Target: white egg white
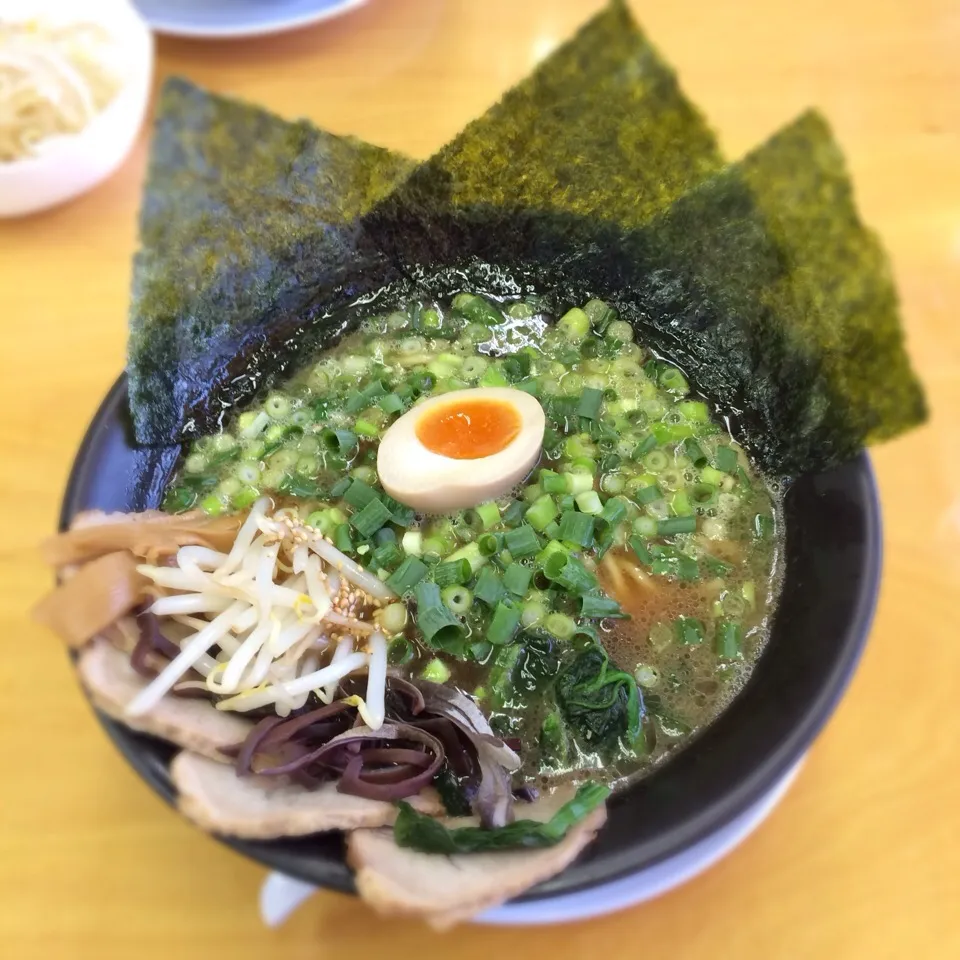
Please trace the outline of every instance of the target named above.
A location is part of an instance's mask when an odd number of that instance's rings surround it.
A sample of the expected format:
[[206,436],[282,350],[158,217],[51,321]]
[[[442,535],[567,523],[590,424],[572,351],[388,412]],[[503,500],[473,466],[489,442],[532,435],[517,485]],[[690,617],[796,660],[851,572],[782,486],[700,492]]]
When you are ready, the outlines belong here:
[[[413,509],[430,514],[441,514],[470,507],[500,497],[525,478],[539,460],[545,428],[545,415],[537,399],[519,389],[498,388],[474,388],[446,393],[418,404],[392,424],[381,439],[377,456],[377,467],[381,485],[390,496]],[[416,427],[422,417],[438,406],[450,405],[459,399],[472,400],[489,399],[508,403],[518,411],[521,423],[517,436],[502,450],[489,456],[473,459],[455,459],[435,453],[425,447],[417,435]]]

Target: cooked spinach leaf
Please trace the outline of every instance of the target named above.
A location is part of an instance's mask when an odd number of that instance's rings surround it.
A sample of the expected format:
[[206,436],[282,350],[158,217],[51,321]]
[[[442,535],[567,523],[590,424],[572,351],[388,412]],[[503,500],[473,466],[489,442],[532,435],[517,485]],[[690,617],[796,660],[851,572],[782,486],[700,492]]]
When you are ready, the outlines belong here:
[[564,718],[571,726],[591,747],[614,751],[621,739],[633,746],[641,737],[642,702],[635,678],[612,665],[605,651],[600,646],[593,646],[581,652],[558,675],[555,686],[556,697]]
[[518,820],[503,827],[488,829],[477,827],[448,828],[432,817],[416,812],[408,803],[401,801],[394,829],[394,837],[397,845],[428,853],[449,854],[550,847],[561,841],[572,827],[583,820],[606,800],[611,791],[609,787],[589,781],[579,787],[574,798],[562,806],[549,821]]

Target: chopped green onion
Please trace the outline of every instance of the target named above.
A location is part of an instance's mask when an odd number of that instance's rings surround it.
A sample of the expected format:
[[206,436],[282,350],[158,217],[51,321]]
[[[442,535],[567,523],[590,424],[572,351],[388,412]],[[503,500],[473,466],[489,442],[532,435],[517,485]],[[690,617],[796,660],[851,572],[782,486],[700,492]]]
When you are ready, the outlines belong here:
[[216,516],[223,512],[224,505],[221,499],[217,495],[211,494],[206,497],[201,501],[200,506],[204,513],[210,516]]
[[599,415],[603,400],[603,390],[589,387],[583,390],[580,397],[576,411],[578,415],[593,420],[597,419]]
[[403,554],[395,542],[387,542],[377,547],[373,553],[371,566],[375,569],[381,569],[392,570],[400,563],[403,558]]
[[759,539],[765,539],[772,536],[774,529],[774,524],[773,517],[768,514],[757,513],[754,518],[754,536]]
[[691,486],[688,491],[688,495],[695,506],[702,508],[710,506],[716,503],[718,492],[717,487],[709,483],[700,482]]
[[695,432],[694,428],[691,423],[684,422],[672,424],[662,423],[654,424],[651,429],[659,444],[664,445],[677,442],[693,436]]
[[345,493],[344,498],[350,505],[359,510],[378,497],[377,491],[362,480],[354,479]]
[[445,587],[441,592],[441,598],[444,604],[453,614],[460,615],[466,614],[473,604],[473,593],[463,585],[459,584],[454,584]]
[[509,643],[513,638],[519,626],[521,617],[521,609],[515,601],[508,599],[503,599],[497,605],[486,633],[486,640],[496,646],[501,646]]
[[619,454],[613,453],[605,455],[600,462],[600,470],[604,473],[615,471],[622,465],[622,458]]
[[592,328],[595,332],[602,335],[610,323],[616,320],[618,316],[615,310],[605,302],[599,299],[592,299],[583,306],[583,312],[586,313],[591,322]]
[[320,437],[321,443],[329,450],[345,455],[354,450],[357,446],[357,439],[356,435],[353,431],[345,429],[328,429],[321,430]]
[[743,630],[741,630],[740,625],[732,620],[717,620],[717,635],[714,639],[716,646],[717,656],[724,660],[736,660],[740,655],[740,650],[743,643]]
[[361,390],[351,393],[347,398],[344,408],[349,413],[355,413],[370,406],[373,400],[387,393],[387,388],[381,380],[375,379]]
[[476,537],[476,533],[472,526],[464,521],[457,521],[453,526],[453,533],[457,539],[466,542],[472,542]]
[[575,496],[593,490],[593,478],[592,473],[582,472],[577,472],[570,472],[565,474],[567,489],[568,493]]
[[568,554],[554,553],[546,561],[543,566],[543,571],[545,576],[566,591],[575,595],[582,595],[596,588],[597,584],[596,578],[588,571],[580,560]]
[[667,469],[669,462],[667,454],[660,450],[651,450],[643,459],[643,464],[647,471],[653,474],[658,474]]
[[553,521],[547,525],[542,532],[544,535],[550,539],[559,539],[559,524],[555,521]]
[[611,598],[602,595],[588,594],[580,597],[580,614],[584,617],[591,619],[599,619],[611,617],[618,618],[625,616],[618,602]]
[[500,513],[498,505],[491,501],[480,505],[475,508],[475,512],[484,530],[488,530],[497,525],[500,521]]
[[637,490],[634,496],[635,501],[640,505],[644,505],[663,498],[663,492],[657,483],[648,486],[642,487]]
[[443,603],[439,587],[432,582],[421,580],[416,584],[415,593],[417,604],[416,623],[422,634],[424,642],[430,646],[441,648],[447,647],[464,637],[464,627]]
[[716,469],[729,474],[735,473],[739,463],[736,451],[732,448],[728,446],[723,445],[717,447],[714,458],[714,462]]
[[506,548],[514,558],[520,559],[538,553],[540,549],[540,542],[533,528],[526,523],[516,528],[506,532],[504,540]]
[[547,615],[544,619],[542,625],[547,632],[561,640],[569,639],[574,636],[577,630],[577,625],[571,617],[565,614],[555,612]]
[[707,463],[707,457],[703,450],[697,441],[690,436],[684,440],[683,446],[685,454],[697,468],[704,467]]
[[719,487],[722,483],[725,477],[724,473],[714,467],[708,465],[701,468],[700,473],[700,481],[708,485],[715,487]]
[[543,490],[549,494],[563,494],[567,492],[567,481],[565,476],[545,468],[540,471],[538,481]]
[[533,378],[527,378],[514,384],[515,388],[523,391],[537,398],[540,394],[540,385],[537,379]]
[[503,577],[503,585],[508,592],[522,598],[526,593],[533,575],[533,570],[517,562],[513,562],[505,569]]
[[679,403],[676,406],[677,411],[687,420],[698,422],[705,422],[709,420],[709,409],[707,405],[701,401],[686,400]]
[[521,622],[524,627],[528,628],[540,623],[547,614],[547,610],[543,603],[538,600],[528,600],[523,605],[521,615]]
[[362,419],[355,420],[354,430],[358,435],[366,437],[377,437],[379,434],[379,427],[368,420]]
[[433,568],[432,578],[438,586],[465,585],[472,577],[472,569],[469,562],[465,557],[458,560],[443,562]]
[[539,484],[532,484],[525,487],[522,492],[523,500],[528,504],[532,505],[539,497],[543,495],[543,492]]
[[640,537],[634,536],[628,539],[628,544],[636,555],[640,562],[648,566],[652,564],[653,558],[645,542]]
[[409,530],[404,532],[401,543],[405,555],[418,557],[422,555],[423,551],[423,536],[421,530]]
[[451,302],[452,308],[460,313],[474,324],[481,324],[486,326],[495,325],[503,323],[503,317],[500,310],[483,297],[476,294],[464,292],[456,295]]
[[703,642],[704,638],[704,630],[702,622],[694,617],[682,616],[676,619],[674,623],[677,638],[680,643],[688,645],[695,645]]
[[592,490],[587,491],[576,495],[576,503],[580,511],[593,515],[598,515],[602,513],[603,505],[596,491]]
[[574,511],[567,511],[562,514],[559,526],[558,539],[578,544],[583,547],[590,547],[594,538],[594,519],[591,515]]
[[699,565],[696,560],[678,551],[673,547],[658,545],[652,545],[649,549],[654,561],[651,566],[653,574],[671,576],[684,581],[692,581],[699,578]]
[[484,533],[476,541],[479,547],[481,554],[488,557],[492,556],[501,550],[505,534],[499,533]]
[[351,538],[349,524],[345,523],[341,523],[335,528],[333,538],[333,543],[336,548],[343,553],[349,554],[354,552],[354,546]]
[[424,668],[421,675],[422,679],[438,684],[443,684],[450,678],[451,674],[450,668],[442,661],[438,659],[432,659]]
[[507,315],[515,319],[527,319],[535,315],[535,311],[532,305],[526,302],[519,301],[511,304],[507,309]]
[[657,520],[650,516],[642,515],[633,520],[632,530],[636,534],[645,537],[653,537],[656,533],[656,528]]
[[479,382],[481,386],[492,387],[499,387],[506,386],[510,383],[496,364],[491,364],[486,370]]
[[511,381],[515,382],[521,380],[529,375],[531,367],[531,359],[530,354],[522,351],[515,354],[510,355],[504,358],[502,362],[502,368],[504,373]]
[[407,556],[396,570],[386,581],[386,585],[399,596],[403,596],[421,582],[428,571],[428,566],[415,556]]
[[742,466],[737,466],[737,477],[742,486],[747,490],[752,490],[752,484],[748,475]]
[[[492,653],[494,646],[486,641],[475,641],[468,646],[469,658],[478,663],[485,663],[487,659]],[[478,699],[483,699],[485,695],[484,687],[477,687],[472,695]]]
[[544,494],[536,499],[524,515],[526,520],[537,532],[542,532],[546,526],[558,516],[558,511],[554,499],[548,494]]
[[646,436],[633,450],[632,457],[635,461],[640,461],[644,456],[655,448],[657,444],[657,437],[651,433]]
[[331,489],[330,494],[331,498],[336,499],[341,498],[350,486],[352,482],[351,478],[347,477],[343,477],[337,481]]
[[680,517],[685,517],[690,515],[693,511],[688,495],[685,489],[681,489],[674,493],[670,504],[674,514]]
[[502,598],[504,591],[504,587],[500,577],[490,566],[482,568],[474,588],[474,596],[492,609]]
[[513,500],[505,509],[502,516],[502,522],[509,527],[514,527],[519,525],[523,522],[524,504],[518,500]]
[[278,420],[285,419],[291,413],[291,404],[289,399],[281,393],[273,393],[269,395],[264,403],[264,410],[271,419]]
[[657,532],[659,536],[668,536],[678,534],[695,533],[697,524],[695,516],[677,516],[658,521]]
[[390,512],[377,497],[366,503],[363,509],[353,515],[350,522],[362,537],[367,538],[373,536],[383,525],[389,521],[391,516]]
[[404,409],[404,401],[395,393],[390,393],[380,398],[378,402],[381,409],[388,414],[398,413]]
[[462,558],[466,558],[470,564],[472,571],[476,573],[488,562],[489,558],[481,553],[479,546],[475,541],[467,544],[455,551],[447,557],[447,561],[457,561]]
[[660,677],[659,671],[655,666],[643,664],[639,664],[634,672],[634,676],[638,684],[646,689],[654,688],[658,684]]
[[590,330],[590,318],[582,309],[574,307],[566,312],[557,322],[557,326],[570,341],[579,342],[587,336]]
[[407,664],[414,659],[416,653],[415,649],[410,641],[404,637],[398,636],[391,640],[388,645],[387,658],[389,663],[396,666]]
[[419,370],[411,373],[407,379],[407,382],[415,393],[420,394],[426,393],[433,389],[435,379],[432,374],[424,370]]
[[627,506],[626,501],[619,497],[613,497],[606,502],[597,520],[604,522],[612,530],[625,519],[627,512]]
[[659,378],[659,382],[662,387],[668,391],[685,394],[689,391],[689,385],[686,379],[680,370],[669,366],[660,371]]

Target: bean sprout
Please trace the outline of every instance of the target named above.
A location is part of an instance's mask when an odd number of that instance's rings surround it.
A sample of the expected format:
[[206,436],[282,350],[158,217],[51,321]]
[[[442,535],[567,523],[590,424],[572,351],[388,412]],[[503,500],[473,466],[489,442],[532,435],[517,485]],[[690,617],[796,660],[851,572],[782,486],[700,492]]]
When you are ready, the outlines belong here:
[[[244,712],[272,705],[280,717],[305,705],[311,693],[327,704],[333,700],[341,680],[350,673],[367,670],[367,688],[360,712],[367,725],[377,730],[384,721],[387,662],[387,640],[368,617],[378,601],[394,598],[392,592],[378,579],[345,556],[288,511],[267,515],[269,502],[265,497],[255,503],[227,554],[196,546],[181,547],[174,566],[142,565],[137,569],[153,583],[160,595],[149,608],[163,623],[173,624],[180,652],[133,700],[126,711],[132,716],[149,711],[169,690],[201,686],[222,699],[216,704],[219,710]],[[184,677],[193,669],[205,677],[202,683]],[[364,650],[355,650],[355,636],[366,637]],[[334,645],[329,634],[345,634]]]

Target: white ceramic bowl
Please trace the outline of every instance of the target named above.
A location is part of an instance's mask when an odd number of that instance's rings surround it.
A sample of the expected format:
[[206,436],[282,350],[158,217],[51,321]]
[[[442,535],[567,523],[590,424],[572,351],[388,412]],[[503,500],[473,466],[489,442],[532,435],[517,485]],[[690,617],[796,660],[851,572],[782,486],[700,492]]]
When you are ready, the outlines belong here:
[[29,0],[16,0],[16,20],[41,18],[54,23],[92,22],[102,25],[117,45],[123,76],[122,86],[111,103],[78,133],[47,138],[37,145],[37,156],[0,165],[0,217],[20,216],[59,204],[92,188],[112,174],[128,155],[142,123],[149,99],[153,66],[153,39],[148,27],[127,0]]

